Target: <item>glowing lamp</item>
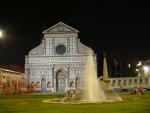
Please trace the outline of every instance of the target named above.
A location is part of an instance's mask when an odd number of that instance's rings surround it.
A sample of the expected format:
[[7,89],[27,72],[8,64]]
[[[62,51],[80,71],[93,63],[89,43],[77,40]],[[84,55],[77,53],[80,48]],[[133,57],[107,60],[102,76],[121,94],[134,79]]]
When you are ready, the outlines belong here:
[[0,39],[2,36],[2,31],[0,29]]
[[146,71],[148,71],[150,69],[146,66],[145,65],[143,69]]

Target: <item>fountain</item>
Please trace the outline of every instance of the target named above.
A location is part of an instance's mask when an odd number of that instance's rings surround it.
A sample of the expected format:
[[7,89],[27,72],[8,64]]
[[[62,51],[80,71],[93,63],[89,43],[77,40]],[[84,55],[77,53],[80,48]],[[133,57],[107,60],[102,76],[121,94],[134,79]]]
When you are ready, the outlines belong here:
[[[74,103],[98,103],[111,102],[122,101],[122,100],[118,94],[109,87],[108,83],[104,82],[105,81],[100,80],[97,78],[97,74],[95,69],[95,65],[92,53],[90,50],[89,55],[86,63],[85,70],[85,75],[83,79],[83,83],[84,83],[83,87],[81,87],[81,90],[75,91],[73,90],[68,93],[63,99],[59,101],[57,99],[57,102],[65,103],[69,102]],[[51,102],[56,102],[55,100],[51,100]]]
[[97,101],[106,99],[105,93],[104,92],[100,86],[99,81],[97,78],[97,74],[95,69],[95,65],[92,53],[90,50],[89,55],[86,63],[85,70],[85,75],[83,80],[85,85],[85,90],[83,90],[83,96],[84,94],[83,99],[83,100],[90,101]]

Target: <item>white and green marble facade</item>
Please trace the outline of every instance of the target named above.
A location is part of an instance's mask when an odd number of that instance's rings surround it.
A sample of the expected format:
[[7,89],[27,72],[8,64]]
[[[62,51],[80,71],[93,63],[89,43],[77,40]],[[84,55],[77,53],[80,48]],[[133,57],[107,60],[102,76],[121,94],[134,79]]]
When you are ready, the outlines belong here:
[[[78,33],[79,31],[61,22],[59,22],[59,23],[46,30],[43,32],[44,36],[44,38],[41,44],[30,51],[28,55],[25,56],[25,73],[27,77],[27,83],[35,86],[35,90],[45,92],[43,91],[60,92],[65,92],[69,89],[77,89],[81,87],[82,79],[84,76],[85,72],[84,67],[85,67],[85,63],[87,59],[90,48],[81,43],[79,39],[78,38]],[[96,71],[97,69],[97,55],[92,51],[94,58]]]

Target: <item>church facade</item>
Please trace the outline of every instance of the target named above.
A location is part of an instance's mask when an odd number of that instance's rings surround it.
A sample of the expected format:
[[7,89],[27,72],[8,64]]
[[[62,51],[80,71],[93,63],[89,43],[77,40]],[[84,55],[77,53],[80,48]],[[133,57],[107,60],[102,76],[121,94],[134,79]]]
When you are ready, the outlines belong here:
[[67,92],[67,90],[72,89],[79,90],[82,85],[83,78],[85,74],[85,66],[88,56],[89,51],[92,51],[92,53],[94,60],[96,70],[97,72],[97,56],[92,49],[88,47],[81,43],[79,39],[78,40],[78,35],[79,31],[67,25],[62,22],[60,22],[55,25],[44,31],[43,30],[44,38],[41,44],[30,51],[28,55],[25,56],[25,74],[27,77],[27,84],[35,87],[35,91],[39,91],[43,92],[47,91],[54,92]]

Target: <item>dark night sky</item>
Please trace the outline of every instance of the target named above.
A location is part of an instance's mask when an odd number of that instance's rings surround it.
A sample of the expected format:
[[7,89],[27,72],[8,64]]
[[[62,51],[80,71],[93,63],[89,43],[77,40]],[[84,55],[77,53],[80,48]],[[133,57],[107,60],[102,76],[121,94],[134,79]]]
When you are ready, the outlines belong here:
[[42,32],[44,21],[46,29],[56,24],[61,21],[70,26],[78,30],[79,30],[79,38],[82,43],[92,48],[98,56],[98,61],[100,61],[100,57],[104,50],[109,61],[115,58],[118,61],[129,61],[127,62],[142,60],[146,60],[150,55],[150,9],[149,5],[145,6],[132,4],[124,4],[114,5],[106,3],[93,1],[94,2],[76,2],[78,1],[70,2],[64,2],[60,1],[54,2],[48,1],[44,2],[44,0],[41,2],[34,0],[28,2],[26,1],[20,1],[22,2],[7,0],[3,0],[0,5],[0,29],[2,29],[5,35],[3,39],[0,39],[0,64],[16,64],[24,67],[24,56],[28,55],[29,51],[40,44]]

